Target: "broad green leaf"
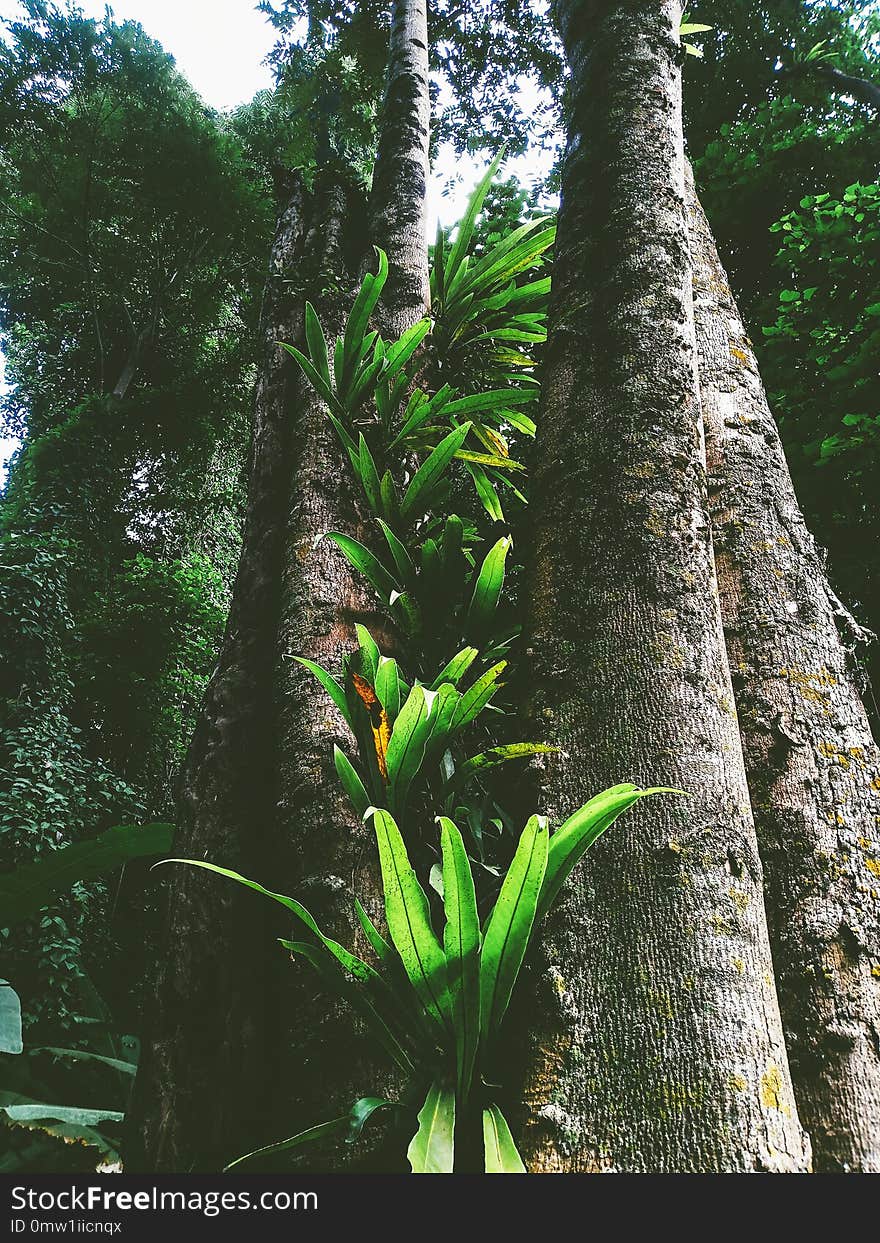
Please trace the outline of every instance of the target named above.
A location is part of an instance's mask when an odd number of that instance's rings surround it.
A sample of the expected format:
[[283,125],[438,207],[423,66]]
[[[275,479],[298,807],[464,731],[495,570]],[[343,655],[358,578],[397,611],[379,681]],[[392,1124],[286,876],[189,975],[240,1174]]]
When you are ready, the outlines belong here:
[[479,1044],[480,1018],[480,926],[473,875],[461,835],[453,821],[445,817],[439,817],[441,832],[443,901],[446,918],[444,942],[453,1007],[452,1012],[455,1029],[458,1093],[461,1100],[467,1099],[476,1054]]
[[379,518],[379,523],[387,542],[398,573],[404,586],[411,586],[416,580],[416,568],[405,545],[395,534],[385,521]]
[[367,578],[384,602],[388,601],[392,593],[399,590],[399,585],[385,567],[372,552],[356,540],[345,534],[336,532],[329,532],[328,537],[335,542],[352,565]]
[[513,541],[508,537],[502,537],[494,545],[485,558],[476,581],[467,614],[467,625],[470,632],[482,633],[493,619],[496,608],[504,583],[506,558]]
[[385,355],[387,365],[386,378],[393,379],[407,363],[419,347],[431,328],[431,320],[426,318],[419,321],[404,332],[398,341],[388,347]]
[[[362,1019],[373,1037],[395,1063],[408,1073],[413,1072],[413,1063],[408,1053],[389,1024],[392,1015],[401,1023],[406,1023],[406,1015],[386,983],[375,973],[369,986],[355,981],[346,974],[337,960],[319,945],[306,942],[297,942],[281,939],[279,943],[296,956],[303,957],[318,971],[329,990],[341,995]],[[383,1008],[383,1013],[377,1006],[377,1001]]]
[[312,304],[307,301],[305,307],[305,333],[311,359],[328,390],[331,388],[331,380],[327,342],[320,322]]
[[464,216],[458,227],[454,244],[445,265],[444,277],[447,293],[458,272],[472,241],[476,220],[481,210],[487,194],[504,156],[506,147],[502,146],[490,165],[485,175],[475,189],[470,199]]
[[346,1115],[317,1125],[284,1140],[258,1148],[234,1160],[224,1167],[224,1172],[228,1172],[259,1157],[291,1150],[306,1146],[345,1132],[350,1126],[350,1115]]
[[517,1150],[507,1122],[498,1107],[494,1104],[483,1109],[483,1131],[486,1173],[502,1174],[507,1173],[527,1173],[526,1168]]
[[421,515],[425,508],[425,501],[430,491],[451,462],[456,452],[463,444],[471,430],[471,423],[465,423],[448,434],[429,455],[416,472],[408,487],[401,504],[401,516],[405,521]]
[[359,623],[355,624],[356,635],[361,653],[362,665],[360,673],[374,686],[381,658],[379,648],[369,630]]
[[461,287],[462,291],[483,287],[502,280],[506,280],[531,266],[539,257],[555,241],[556,229],[554,225],[543,232],[513,247],[496,260],[487,268],[478,270],[479,265],[470,272]]
[[282,347],[294,358],[315,390],[325,403],[332,407],[335,403],[334,395],[323,377],[310,360],[300,351],[295,347],[286,343],[281,343]]
[[354,375],[354,371],[370,318],[378,302],[388,276],[388,266],[387,255],[380,248],[376,248],[379,268],[377,274],[367,274],[364,278],[362,285],[349,314],[343,338],[343,352],[344,364],[342,377],[337,377],[340,393],[347,392]]
[[326,691],[344,718],[350,729],[353,729],[353,724],[347,703],[344,689],[334,677],[315,662],[305,657],[295,656],[295,660],[315,676]]
[[14,989],[4,980],[0,980],[0,1053],[14,1055],[21,1054],[23,1050],[21,1012],[20,999]]
[[499,679],[507,666],[508,661],[500,661],[478,678],[468,690],[463,694],[452,719],[452,730],[458,730],[473,721],[499,688]]
[[528,742],[520,742],[493,747],[472,757],[457,767],[448,787],[450,791],[458,790],[471,778],[488,770],[509,761],[539,754],[555,753],[557,748],[544,744]]
[[76,843],[41,855],[35,862],[23,865],[10,872],[0,873],[0,925],[10,927],[37,914],[58,893],[69,889],[75,882],[90,880],[108,873],[129,860],[163,853],[171,848],[174,830],[171,824],[153,823],[145,825],[121,825],[112,827],[93,839]]
[[391,724],[393,725],[400,711],[401,697],[400,683],[397,662],[390,658],[381,655],[375,681],[375,688],[376,694],[385,710]]
[[31,1050],[33,1054],[45,1053],[65,1060],[74,1061],[92,1062],[104,1065],[111,1069],[124,1074],[134,1076],[137,1071],[137,1064],[83,1050],[72,1049],[47,1046],[41,1046]]
[[386,519],[390,522],[397,522],[399,515],[399,501],[396,486],[390,470],[386,470],[380,484],[380,497],[382,505],[382,511]]
[[507,1008],[533,928],[539,895],[546,870],[549,838],[546,818],[535,815],[531,817],[525,828],[489,919],[482,946],[480,975],[482,1036],[484,1045],[496,1035]]
[[362,817],[369,806],[371,801],[360,777],[348,759],[338,746],[334,743],[334,762],[337,774],[358,816]]
[[355,910],[360,924],[368,941],[382,964],[389,965],[393,962],[400,966],[400,959],[391,945],[382,937],[359,900],[355,896],[354,901]]
[[392,1103],[385,1098],[363,1097],[355,1101],[348,1116],[349,1124],[349,1133],[346,1138],[346,1143],[354,1143],[359,1137],[367,1121],[377,1110]]
[[450,1006],[445,955],[431,925],[428,899],[412,868],[399,830],[392,816],[382,809],[373,809],[373,821],[378,844],[387,922],[390,936],[426,1012],[436,1024],[446,1030]]
[[419,1127],[407,1150],[407,1155],[413,1174],[434,1174],[453,1173],[454,1159],[455,1093],[434,1083],[429,1090],[424,1104],[418,1115]]
[[655,788],[641,789],[628,782],[608,789],[597,795],[565,821],[554,833],[550,840],[547,869],[539,901],[537,919],[542,918],[546,914],[572,870],[587,850],[615,821],[623,812],[644,797],[660,793],[686,793],[668,788]]
[[410,786],[423,760],[430,731],[427,726],[429,710],[424,688],[416,684],[410,692],[394,723],[386,754],[389,799],[394,809],[403,808]]
[[124,1113],[112,1110],[81,1108],[62,1105],[54,1105],[42,1104],[12,1105],[0,1107],[0,1112],[5,1112],[10,1121],[19,1122],[55,1121],[80,1126],[93,1127],[105,1122],[120,1123],[124,1120]]
[[525,468],[523,464],[513,459],[492,454],[487,454],[465,450],[460,450],[455,454],[456,458],[484,467],[488,466],[506,470],[524,470]]
[[478,654],[478,649],[471,647],[466,647],[454,656],[441,671],[431,685],[431,690],[438,690],[443,683],[451,683],[454,687],[469,669]]
[[177,863],[202,869],[227,878],[268,898],[283,906],[311,931],[318,941],[347,972],[360,981],[371,982],[378,978],[376,971],[332,938],[324,935],[307,909],[296,900],[288,896],[268,889],[235,871],[201,860],[172,858],[163,860],[154,867],[172,863]]
[[473,480],[477,494],[485,510],[494,521],[503,522],[504,518],[503,510],[495,488],[483,468],[477,464],[467,463],[467,468]]
[[381,486],[374,458],[362,433],[359,436],[358,459],[358,471],[367,502],[375,514],[382,513]]
[[540,391],[536,386],[527,388],[492,390],[455,399],[445,405],[438,413],[444,417],[450,419],[462,416],[469,416],[487,410],[499,409],[526,404],[537,399]]

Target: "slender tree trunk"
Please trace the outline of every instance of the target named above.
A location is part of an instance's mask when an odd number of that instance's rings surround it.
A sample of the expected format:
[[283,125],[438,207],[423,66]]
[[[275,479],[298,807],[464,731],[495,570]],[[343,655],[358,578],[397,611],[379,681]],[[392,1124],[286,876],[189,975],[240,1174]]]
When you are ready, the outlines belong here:
[[547,763],[540,804],[556,824],[602,787],[624,780],[681,787],[693,797],[658,796],[615,827],[580,868],[547,925],[531,973],[531,1068],[526,1087],[525,1155],[533,1171],[798,1171],[809,1164],[788,1074],[764,916],[761,875],[721,625],[709,527],[695,365],[680,106],[679,5],[671,0],[559,0],[556,10],[571,69],[570,117],[532,510],[535,532],[528,595],[533,727],[567,753]]
[[710,504],[722,612],[762,862],[777,983],[800,1116],[810,1134],[817,1171],[880,1171],[880,759],[835,620],[836,598],[829,595],[825,571],[803,519],[753,353],[690,176],[688,194],[701,398],[705,428]]
[[426,242],[428,157],[430,110],[426,0],[395,0],[392,13],[388,76],[378,152],[374,170],[370,206],[372,241],[389,254],[389,275],[378,317],[378,325],[385,339],[394,339],[424,315],[429,303],[428,259]]
[[[276,342],[300,337],[303,304],[289,284],[301,257],[309,205],[296,174],[285,177],[279,187],[279,213],[263,310],[264,363],[255,398],[246,529],[229,618],[218,665],[208,689],[183,776],[175,855],[207,859],[251,873],[270,847],[273,823],[275,738],[272,704],[284,516],[290,487],[289,389],[296,375]],[[160,949],[152,1030],[136,1087],[129,1167],[174,1171],[218,1168],[260,1135],[270,1074],[264,1039],[269,976],[266,913],[257,901],[192,869],[181,868],[170,874],[166,940]]]

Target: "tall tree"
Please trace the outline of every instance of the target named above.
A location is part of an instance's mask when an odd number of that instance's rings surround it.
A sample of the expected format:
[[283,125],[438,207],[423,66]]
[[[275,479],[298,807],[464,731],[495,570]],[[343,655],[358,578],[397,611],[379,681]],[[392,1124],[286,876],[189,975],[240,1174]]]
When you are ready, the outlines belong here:
[[[334,666],[351,645],[356,622],[380,634],[388,625],[333,544],[323,538],[330,530],[365,531],[340,462],[341,451],[321,403],[280,349],[281,341],[304,345],[306,299],[314,301],[332,337],[339,333],[357,274],[375,244],[389,245],[389,293],[380,322],[390,337],[409,325],[427,309],[427,259],[424,235],[428,126],[425,0],[397,3],[391,29],[388,77],[370,219],[352,173],[327,151],[307,194],[298,176],[280,176],[279,222],[264,312],[265,359],[256,397],[247,529],[220,666],[208,694],[191,752],[176,850],[189,856],[219,858],[245,872],[264,874],[268,859],[296,879],[320,922],[346,940],[354,935],[347,894],[352,883],[370,906],[365,830],[346,805],[332,764],[332,743],[345,741],[347,727],[295,656]],[[218,891],[202,877],[180,876],[171,882],[167,948],[147,1071],[139,1077],[139,1163],[162,1169],[212,1168],[265,1138],[267,1121],[283,1100],[278,1126],[312,1123],[343,1097],[355,1070],[349,1031],[310,981],[301,980],[292,998],[271,970],[254,971],[263,921],[254,917],[253,904]],[[219,1100],[215,1085],[233,1079],[236,1089]],[[228,1010],[233,995],[238,1019],[230,1024]]]
[[754,356],[690,177],[688,193],[700,383],[715,554],[726,640],[762,861],[777,983],[799,1112],[812,1140],[815,1167],[819,1172],[880,1169],[880,991],[875,971],[880,955],[880,909],[875,838],[880,810],[880,758],[858,692],[848,652],[838,628],[852,641],[854,624],[828,586],[825,568],[806,529]]
[[631,820],[581,874],[546,931],[535,972],[542,1024],[533,1042],[525,1144],[534,1170],[803,1170],[809,1158],[795,1108],[772,975],[759,862],[722,631],[709,525],[701,437],[684,190],[679,41],[681,5],[560,0],[555,11],[571,71],[568,133],[543,393],[540,451],[534,482],[528,641],[534,667],[529,715],[566,755],[549,761],[541,784],[543,805],[557,818],[621,776],[683,788],[691,794]]

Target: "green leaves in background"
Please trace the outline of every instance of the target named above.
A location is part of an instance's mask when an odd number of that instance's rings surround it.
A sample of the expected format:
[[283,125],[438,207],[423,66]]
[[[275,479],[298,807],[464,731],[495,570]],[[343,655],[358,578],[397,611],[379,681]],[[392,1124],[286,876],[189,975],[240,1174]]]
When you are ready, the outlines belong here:
[[120,825],[109,829],[92,840],[79,842],[45,854],[35,862],[0,875],[0,925],[7,927],[33,916],[50,901],[53,896],[77,882],[101,876],[130,860],[164,853],[170,848],[173,837],[173,826],[164,822],[145,825]]

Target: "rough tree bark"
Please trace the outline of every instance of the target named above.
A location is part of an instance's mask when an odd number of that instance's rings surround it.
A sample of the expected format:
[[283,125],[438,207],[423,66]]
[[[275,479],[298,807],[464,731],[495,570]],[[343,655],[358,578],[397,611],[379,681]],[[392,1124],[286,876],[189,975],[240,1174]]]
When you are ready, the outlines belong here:
[[[280,808],[291,866],[284,871],[298,877],[297,889],[320,922],[336,936],[368,953],[353,911],[352,894],[356,894],[374,918],[380,918],[381,895],[375,863],[372,829],[358,822],[340,789],[332,759],[334,741],[350,752],[351,741],[343,721],[314,679],[287,657],[303,654],[326,667],[339,668],[343,655],[353,648],[356,622],[368,627],[384,653],[391,653],[397,644],[387,616],[367,584],[352,574],[337,547],[319,538],[329,530],[343,530],[370,545],[376,535],[354,504],[341,451],[320,402],[314,398],[301,409],[296,431],[296,488],[290,517],[282,615]],[[428,306],[426,223],[429,102],[425,0],[400,0],[393,6],[388,75],[369,210],[369,242],[386,250],[390,271],[374,323],[386,340],[393,340],[425,314]],[[302,983],[304,991],[291,1038],[295,1053],[290,1090],[293,1117],[306,1126],[343,1111],[354,1097],[386,1087],[387,1076],[376,1073],[369,1050],[353,1046],[351,1016],[308,976]],[[370,254],[346,255],[340,245],[330,267],[338,284],[340,272],[369,264]],[[326,310],[325,324],[335,336],[341,329],[348,302]]]
[[528,593],[532,728],[567,753],[546,765],[540,804],[556,824],[597,790],[621,780],[684,787],[693,797],[658,797],[612,829],[579,871],[547,924],[531,971],[530,1054],[523,1147],[532,1171],[805,1170],[809,1158],[795,1109],[773,981],[757,850],[720,618],[709,528],[695,367],[680,105],[679,5],[671,0],[560,0],[555,7],[571,70],[569,126],[532,509],[535,532]]
[[[246,528],[230,613],[217,669],[208,689],[183,776],[175,855],[210,859],[249,873],[267,849],[272,835],[275,743],[272,698],[284,517],[290,484],[289,388],[294,369],[277,348],[278,339],[299,339],[303,307],[287,283],[297,268],[307,227],[308,199],[296,173],[278,178],[279,211],[262,314],[265,359],[255,397]],[[159,951],[156,985],[157,1005],[136,1086],[127,1167],[174,1171],[216,1168],[261,1132],[259,1119],[266,1105],[270,1067],[264,1051],[269,974],[265,911],[233,887],[207,883],[204,875],[183,867],[170,876],[165,940]]]
[[389,276],[378,316],[378,326],[386,340],[394,339],[424,315],[429,303],[429,282],[426,237],[430,103],[428,69],[428,36],[426,0],[396,0],[393,6],[386,93],[383,107],[381,133],[373,176],[370,209],[372,239],[389,255]]
[[817,1171],[880,1171],[880,759],[836,622],[839,603],[829,592],[824,565],[805,526],[753,352],[689,174],[688,197],[701,399],[705,430],[710,504],[722,614],[761,856],[777,983],[799,1113],[811,1137]]
[[[324,534],[340,529],[370,541],[353,496],[342,454],[320,402],[279,349],[280,341],[302,343],[304,299],[314,301],[331,340],[340,329],[370,242],[388,249],[390,271],[378,324],[390,340],[426,312],[428,295],[425,220],[428,114],[427,41],[424,0],[395,4],[387,90],[371,210],[353,199],[345,178],[327,170],[308,197],[297,184],[279,219],[264,317],[266,360],[257,394],[247,526],[229,626],[188,761],[176,854],[220,862],[301,896],[322,924],[348,942],[355,940],[351,890],[378,914],[370,838],[342,796],[332,762],[333,742],[350,745],[345,725],[315,680],[291,658],[299,654],[335,668],[354,644],[354,623],[366,624],[386,651],[394,643],[370,590]],[[131,1167],[174,1170],[214,1168],[245,1150],[326,1118],[372,1085],[361,1077],[368,1056],[353,1042],[350,1019],[304,969],[272,956],[272,929],[289,932],[259,903],[202,874],[183,870],[173,883],[155,1029],[144,1072],[139,1077]]]

